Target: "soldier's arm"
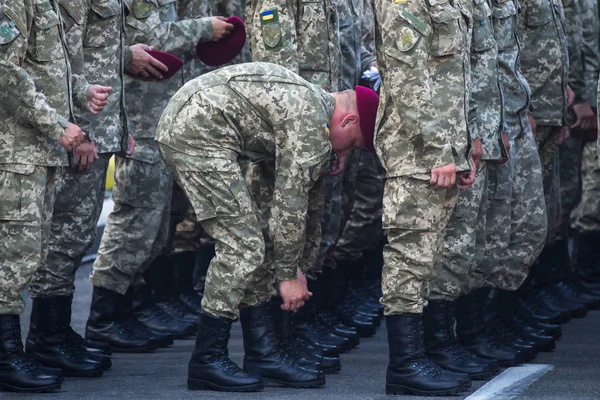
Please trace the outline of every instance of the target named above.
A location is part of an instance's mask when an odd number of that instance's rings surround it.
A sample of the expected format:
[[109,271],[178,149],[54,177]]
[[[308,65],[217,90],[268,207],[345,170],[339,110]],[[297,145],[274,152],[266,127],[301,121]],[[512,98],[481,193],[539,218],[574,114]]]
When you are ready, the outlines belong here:
[[212,40],[214,32],[212,23],[209,17],[172,22],[152,23],[149,18],[138,18],[130,9],[126,19],[127,46],[129,46],[139,43],[147,44],[160,51],[169,53],[185,60],[191,59],[195,57],[195,47],[199,41],[208,41]]
[[[329,144],[323,147],[322,142],[316,139],[323,136],[325,128],[324,124],[319,125],[312,114],[306,110],[301,110],[292,118],[279,127],[274,128],[279,131],[276,141],[276,157],[275,180],[269,228],[274,247],[274,257],[275,273],[278,281],[295,279],[297,271],[304,253],[307,217],[309,204],[309,193],[315,182],[321,179],[322,169],[329,153]],[[310,142],[312,136],[314,142]],[[297,134],[302,131],[302,135]]]
[[583,38],[582,43],[583,63],[584,77],[586,84],[585,99],[590,102],[591,107],[596,107],[597,88],[595,84],[598,78],[600,71],[600,19],[598,7],[598,2],[595,0],[581,0],[581,7],[582,25],[583,29],[582,34]]
[[24,60],[23,56],[27,50],[28,37],[30,33],[28,29],[25,7],[22,1],[10,1],[11,8],[0,7],[0,26],[2,26],[2,35],[0,35],[0,105],[22,123],[35,127],[44,135],[57,141],[64,135],[68,120],[49,105],[44,95],[37,91],[34,80],[22,66]]
[[575,94],[575,103],[583,103],[586,89],[585,84],[583,68],[583,59],[581,46],[583,41],[583,34],[581,22],[581,11],[577,0],[567,2],[563,0],[565,19],[565,33],[567,37],[568,52],[569,58],[569,75],[568,77],[569,85]]
[[252,0],[247,4],[246,14],[248,42],[253,61],[271,62],[282,66],[298,74],[300,65],[298,49],[297,25],[298,27],[297,14],[298,10],[296,0]]
[[375,55],[374,26],[374,17],[372,0],[362,0],[362,26],[361,37],[362,41],[361,48],[361,71],[367,70],[372,62],[376,61]]
[[386,0],[375,0],[375,7],[379,29],[376,39],[378,43],[378,55],[386,65],[382,77],[382,96],[387,96],[394,104],[394,108],[398,113],[400,122],[398,134],[419,143],[418,149],[422,149],[415,157],[418,163],[432,169],[453,163],[454,159],[447,133],[442,130],[440,119],[433,100],[433,85],[429,63],[430,54],[433,53],[432,42],[433,29],[425,0],[417,0],[406,3],[398,3]]

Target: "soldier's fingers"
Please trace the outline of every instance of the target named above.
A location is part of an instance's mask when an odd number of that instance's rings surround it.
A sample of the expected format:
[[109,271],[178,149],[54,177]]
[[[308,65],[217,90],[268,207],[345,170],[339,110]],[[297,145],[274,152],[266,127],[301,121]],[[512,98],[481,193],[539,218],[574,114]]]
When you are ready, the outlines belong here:
[[437,185],[438,177],[438,175],[436,171],[432,171],[431,175],[430,184],[433,185]]
[[571,127],[573,129],[579,128],[582,124],[583,123],[582,119],[578,117],[576,121]]
[[453,186],[456,182],[456,174],[451,174],[449,178],[450,178],[449,183],[449,187]]
[[143,69],[140,72],[140,76],[144,79],[150,79],[151,77],[149,73]]
[[163,78],[163,75],[156,69],[152,65],[148,65],[146,68],[146,71],[150,74],[150,78],[154,78],[159,79],[159,80]]
[[281,304],[281,309],[284,311],[290,311],[290,303],[288,301],[284,301],[282,305]]
[[[157,70],[161,71],[166,72],[168,71],[168,67],[166,65],[154,58],[151,58],[150,61],[150,66],[151,66]],[[161,77],[158,79],[162,79],[162,75]]]

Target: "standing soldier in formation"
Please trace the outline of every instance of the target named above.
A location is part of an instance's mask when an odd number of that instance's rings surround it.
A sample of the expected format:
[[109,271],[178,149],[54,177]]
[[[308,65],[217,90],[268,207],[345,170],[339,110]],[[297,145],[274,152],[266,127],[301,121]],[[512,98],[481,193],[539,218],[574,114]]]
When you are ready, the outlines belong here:
[[383,226],[387,231],[389,243],[384,248],[384,263],[382,280],[383,298],[387,320],[390,361],[388,366],[386,390],[388,394],[457,394],[470,388],[470,376],[442,369],[425,356],[422,315],[431,281],[436,274],[436,265],[441,255],[445,231],[458,195],[457,182],[466,188],[473,183],[474,173],[469,154],[470,143],[467,130],[465,82],[469,51],[466,45],[466,17],[450,3],[421,0],[406,2],[395,2],[376,0],[375,5],[377,58],[382,80],[375,146],[383,166],[387,171],[383,202]]

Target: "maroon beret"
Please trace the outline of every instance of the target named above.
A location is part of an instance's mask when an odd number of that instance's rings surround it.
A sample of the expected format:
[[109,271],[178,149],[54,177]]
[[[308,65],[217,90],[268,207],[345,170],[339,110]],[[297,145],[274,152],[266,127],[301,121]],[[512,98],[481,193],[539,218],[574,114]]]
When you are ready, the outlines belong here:
[[226,64],[235,58],[242,50],[246,41],[246,34],[244,22],[236,16],[233,16],[224,21],[235,26],[229,35],[217,41],[199,42],[196,47],[196,54],[203,63],[209,66],[218,66]]
[[360,126],[362,133],[365,147],[371,152],[375,154],[374,139],[376,119],[379,101],[379,97],[376,92],[368,88],[361,86],[355,86],[357,107],[360,121]]
[[150,55],[167,66],[168,70],[167,72],[159,71],[163,75],[163,79],[168,79],[175,75],[181,68],[183,66],[184,62],[176,56],[166,53],[154,50],[146,50]]

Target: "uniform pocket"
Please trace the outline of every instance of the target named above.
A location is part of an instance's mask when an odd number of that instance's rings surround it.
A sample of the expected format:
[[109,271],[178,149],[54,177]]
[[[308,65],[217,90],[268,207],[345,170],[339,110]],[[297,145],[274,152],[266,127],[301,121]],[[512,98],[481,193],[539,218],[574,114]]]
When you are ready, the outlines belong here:
[[526,25],[530,27],[539,27],[547,24],[551,21],[553,17],[553,13],[552,9],[553,5],[548,1],[541,1],[537,7],[530,6],[526,14]]
[[437,57],[459,54],[461,49],[461,34],[458,21],[461,16],[460,12],[447,3],[442,3],[430,8],[430,15],[433,25],[432,56]]
[[492,11],[494,27],[494,31],[498,48],[500,50],[516,45],[516,25],[515,27],[517,10],[513,2],[509,1],[510,2],[505,2],[494,5]]
[[487,0],[476,0],[474,5],[473,14],[474,27],[473,28],[473,42],[472,47],[475,52],[482,52],[488,50],[494,47],[496,43],[492,29],[491,22],[491,18],[492,12]]
[[[47,62],[56,60],[63,57],[63,52],[59,34],[59,20],[57,15],[50,5],[50,9],[36,7],[33,20],[35,38],[33,47],[29,52],[37,61]],[[44,4],[38,4],[35,6],[40,6]],[[42,12],[39,11],[46,10]]]
[[0,220],[17,221],[32,221],[41,219],[40,211],[42,199],[41,186],[36,184],[34,177],[35,165],[6,164],[0,164]]
[[92,0],[91,7],[93,12],[89,18],[87,25],[87,31],[84,40],[84,46],[89,47],[106,47],[113,46],[118,44],[120,35],[119,31],[121,7],[117,0]]

